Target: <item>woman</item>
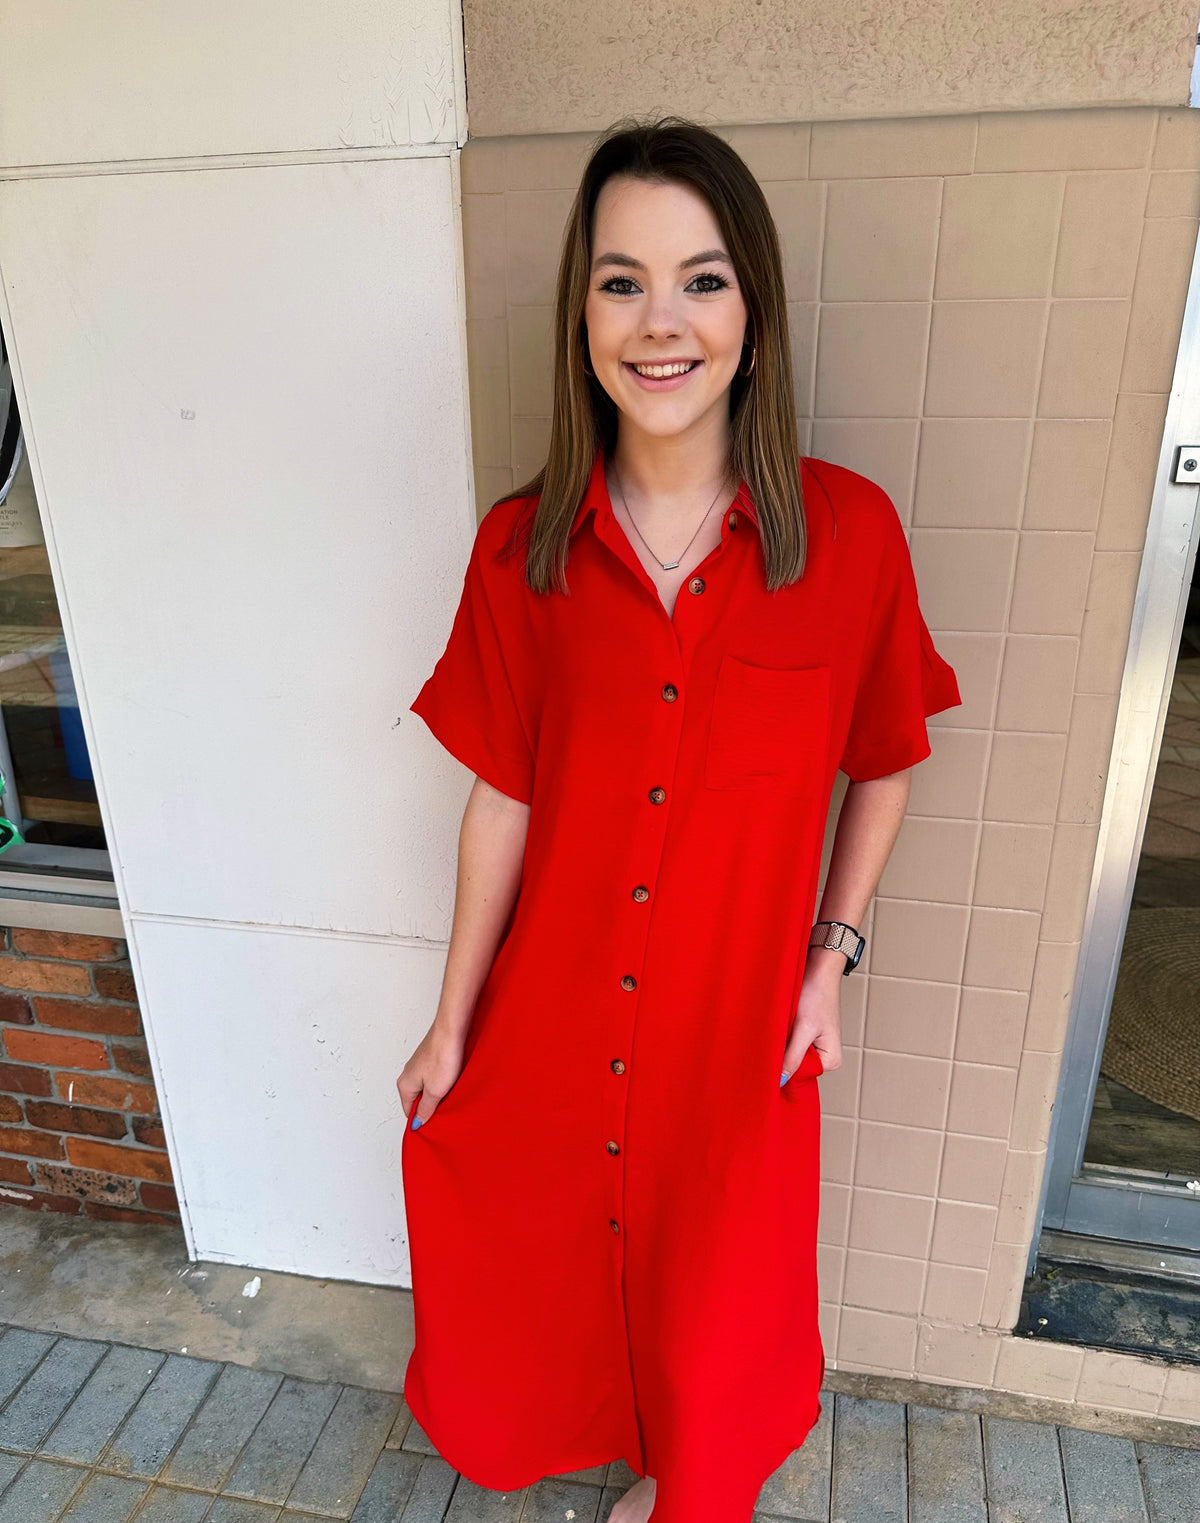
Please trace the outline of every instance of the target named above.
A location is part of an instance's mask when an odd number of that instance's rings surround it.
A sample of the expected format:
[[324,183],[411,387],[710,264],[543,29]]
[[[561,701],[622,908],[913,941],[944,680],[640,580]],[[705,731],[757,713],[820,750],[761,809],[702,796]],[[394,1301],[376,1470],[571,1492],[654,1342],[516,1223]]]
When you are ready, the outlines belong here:
[[[403,1171],[412,1244],[416,1341],[404,1389],[416,1417],[447,1461],[479,1485],[505,1491],[623,1457],[641,1478],[614,1506],[615,1523],[734,1523],[749,1518],[762,1485],[818,1420],[823,1369],[815,1274],[820,1112],[816,1076],[842,1064],[839,991],[863,944],[858,931],[904,815],[911,767],[929,754],[925,716],[960,702],[954,674],[935,651],[920,613],[903,529],[885,492],[851,470],[798,457],[778,235],[760,189],[740,158],[714,133],[671,117],[612,129],[592,151],[565,234],[555,309],[554,409],[547,465],[534,480],[483,517],[447,648],[411,708],[477,777],[463,817],[453,932],[437,1017],[397,1082],[406,1117]],[[826,814],[839,766],[849,778],[816,927],[814,910]]]

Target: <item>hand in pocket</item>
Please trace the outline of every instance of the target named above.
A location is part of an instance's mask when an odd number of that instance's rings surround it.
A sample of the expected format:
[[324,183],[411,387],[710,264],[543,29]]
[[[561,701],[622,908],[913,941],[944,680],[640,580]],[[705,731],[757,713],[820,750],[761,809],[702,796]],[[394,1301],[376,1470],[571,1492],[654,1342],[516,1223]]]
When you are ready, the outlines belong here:
[[408,1061],[397,1081],[402,1107],[412,1130],[416,1130],[433,1115],[438,1105],[459,1078],[464,1065],[464,1045],[463,1040],[446,1035],[435,1022]]

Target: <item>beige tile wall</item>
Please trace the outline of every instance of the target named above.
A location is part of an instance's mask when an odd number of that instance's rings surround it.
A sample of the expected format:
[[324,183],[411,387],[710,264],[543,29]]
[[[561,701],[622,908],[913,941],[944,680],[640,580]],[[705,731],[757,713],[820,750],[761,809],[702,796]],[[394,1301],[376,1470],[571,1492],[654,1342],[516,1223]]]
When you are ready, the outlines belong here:
[[[916,771],[910,811],[873,908],[868,977],[847,981],[844,1066],[822,1079],[824,1196],[819,1244],[824,1336],[830,1367],[1006,1389],[1095,1406],[1200,1420],[1200,1370],[1006,1336],[1018,1313],[1085,906],[1134,590],[1200,209],[1200,112],[1134,108],[732,128],[726,133],[763,183],[785,246],[802,449],[869,474],[889,491],[908,527],[924,609],[939,646],[958,670],[965,704],[933,720],[933,757]],[[589,139],[575,136],[472,140],[462,155],[470,377],[478,510],[531,475],[544,459],[550,401],[549,321],[560,234]]]

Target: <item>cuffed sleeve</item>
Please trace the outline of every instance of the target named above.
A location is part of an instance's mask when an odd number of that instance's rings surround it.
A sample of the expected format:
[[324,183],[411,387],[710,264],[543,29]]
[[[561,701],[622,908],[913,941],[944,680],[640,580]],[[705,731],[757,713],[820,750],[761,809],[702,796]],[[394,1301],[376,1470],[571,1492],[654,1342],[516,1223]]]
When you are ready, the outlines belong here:
[[465,766],[509,797],[527,804],[532,800],[535,757],[513,682],[513,675],[484,575],[481,535],[477,534],[465,576],[463,589],[445,650],[409,709],[420,716],[440,743]]
[[889,501],[882,519],[881,555],[850,724],[839,767],[853,781],[863,781],[905,769],[928,757],[931,749],[925,721],[929,716],[962,703],[955,672],[936,649],[920,609],[910,554],[899,518]]

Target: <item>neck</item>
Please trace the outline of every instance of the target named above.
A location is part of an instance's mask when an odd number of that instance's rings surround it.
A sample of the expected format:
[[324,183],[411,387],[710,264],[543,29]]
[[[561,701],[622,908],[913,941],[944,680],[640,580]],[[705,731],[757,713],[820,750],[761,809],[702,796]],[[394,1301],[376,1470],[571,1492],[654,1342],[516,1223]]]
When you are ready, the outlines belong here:
[[729,472],[730,432],[728,417],[718,415],[699,419],[696,425],[679,434],[664,437],[649,435],[621,416],[614,458],[621,482],[642,504],[691,502],[706,491],[710,494]]

